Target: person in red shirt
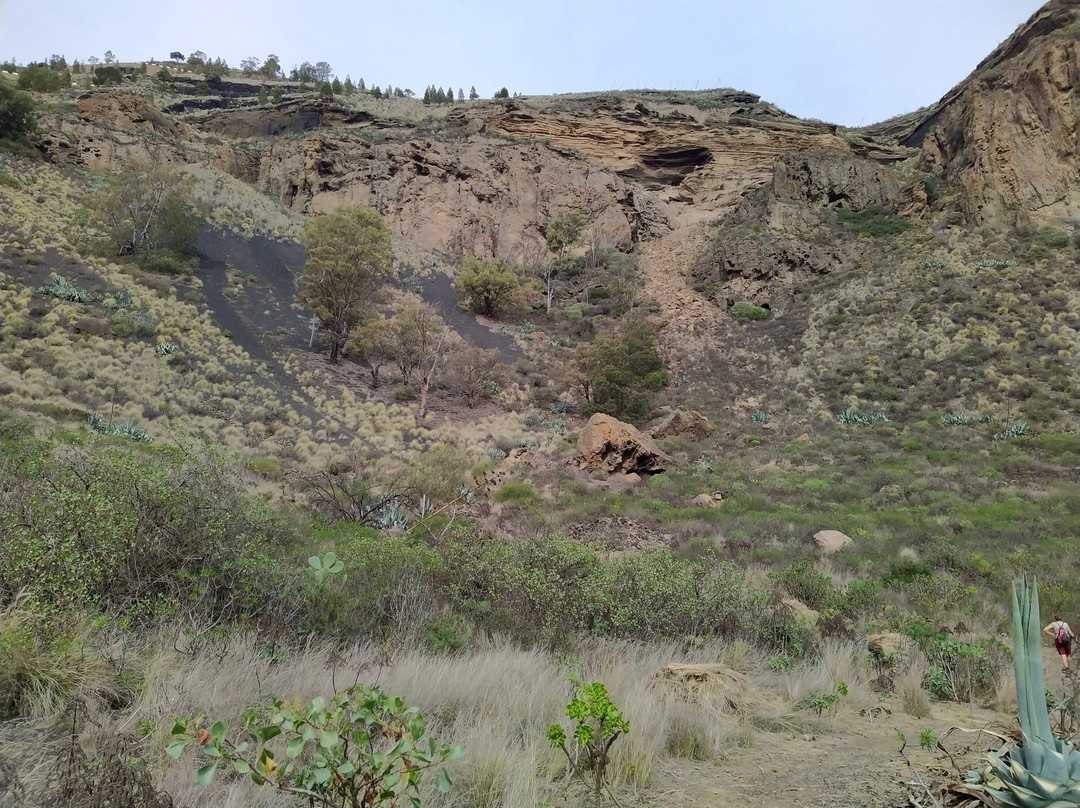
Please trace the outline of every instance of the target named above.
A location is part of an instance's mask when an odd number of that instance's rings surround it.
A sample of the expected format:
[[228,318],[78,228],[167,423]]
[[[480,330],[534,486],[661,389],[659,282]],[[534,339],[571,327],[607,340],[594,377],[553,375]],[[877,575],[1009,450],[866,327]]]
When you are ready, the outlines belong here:
[[1055,649],[1059,655],[1064,670],[1070,671],[1070,661],[1073,633],[1069,624],[1062,620],[1059,615],[1055,613],[1053,621],[1042,630],[1054,639]]

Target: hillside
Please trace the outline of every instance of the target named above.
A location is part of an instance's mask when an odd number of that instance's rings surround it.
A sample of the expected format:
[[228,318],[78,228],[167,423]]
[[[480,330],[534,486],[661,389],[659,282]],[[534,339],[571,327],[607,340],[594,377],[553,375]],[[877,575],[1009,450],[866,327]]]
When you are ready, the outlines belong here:
[[[1037,574],[1044,616],[1077,617],[1080,447],[1079,132],[1080,5],[1053,0],[932,107],[858,130],[798,119],[744,90],[603,92],[434,104],[227,71],[218,77],[182,61],[68,75],[66,85],[21,96],[4,84],[5,111],[25,97],[35,125],[0,142],[0,615],[0,805],[106,805],[111,782],[134,783],[139,805],[295,805],[223,770],[208,791],[195,786],[194,747],[177,764],[164,755],[175,716],[212,715],[236,728],[253,705],[280,696],[279,713],[366,680],[420,708],[438,738],[468,747],[445,794],[427,777],[419,795],[431,806],[581,805],[585,793],[543,735],[565,712],[568,674],[605,683],[631,725],[612,753],[609,796],[646,805],[842,805],[896,808],[924,798],[892,739],[928,732],[946,745],[908,753],[950,806],[963,804],[956,769],[981,768],[981,746],[948,730],[1015,724],[1016,696],[1009,663],[1008,585],[1020,573]],[[316,271],[330,272],[318,223],[367,221],[387,256],[374,293],[342,331],[309,305]],[[1047,647],[1045,664],[1058,732],[1076,735],[1076,686]],[[49,760],[79,760],[57,775]],[[147,219],[147,189],[161,189]]]

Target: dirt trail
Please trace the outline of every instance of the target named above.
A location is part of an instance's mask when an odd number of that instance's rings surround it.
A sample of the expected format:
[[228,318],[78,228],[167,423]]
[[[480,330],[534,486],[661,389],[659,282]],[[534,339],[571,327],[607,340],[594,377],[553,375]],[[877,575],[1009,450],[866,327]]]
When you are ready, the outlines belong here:
[[[936,756],[918,747],[919,731],[930,726],[939,739],[953,726],[975,729],[1011,721],[1008,716],[973,706],[935,703],[930,718],[917,719],[902,713],[896,703],[888,705],[894,714],[873,719],[852,716],[835,720],[831,730],[811,735],[758,732],[753,746],[734,758],[720,763],[679,761],[663,772],[644,804],[661,808],[782,808],[900,808],[908,805],[908,794],[915,792],[912,772],[898,753],[897,730],[907,737],[907,753],[923,777],[933,776],[932,767],[941,765]],[[949,739],[950,748],[973,742],[974,735],[965,735],[954,744],[955,734]],[[993,740],[983,735],[980,751]],[[978,751],[968,757],[979,758]]]
[[[851,714],[833,719],[827,730],[813,734],[756,732],[752,746],[721,762],[670,759],[658,776],[655,785],[638,803],[653,808],[884,808],[909,808],[909,795],[921,793],[912,771],[899,754],[898,731],[906,735],[906,752],[921,777],[932,782],[960,778],[944,754],[919,748],[919,734],[926,728],[932,728],[936,739],[943,739],[953,726],[966,730],[1018,728],[1017,713],[1003,713],[973,705],[933,701],[930,717],[919,719],[906,714],[895,696],[881,702],[892,713],[871,719]],[[986,761],[986,751],[1001,745],[993,737],[972,732],[955,732],[944,742],[961,769],[980,768]],[[1051,645],[1043,644],[1045,685],[1060,697],[1072,683],[1061,671],[1060,662]]]

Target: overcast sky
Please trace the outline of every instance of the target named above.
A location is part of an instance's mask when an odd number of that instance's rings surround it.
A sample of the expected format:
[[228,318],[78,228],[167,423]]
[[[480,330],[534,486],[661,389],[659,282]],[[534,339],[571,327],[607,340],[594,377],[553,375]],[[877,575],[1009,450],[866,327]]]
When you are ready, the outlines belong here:
[[849,125],[869,124],[935,102],[1042,4],[1036,0],[646,0],[426,0],[286,0],[0,0],[0,57],[21,62],[44,59],[54,52],[83,60],[111,49],[121,61],[164,60],[170,51],[201,50],[237,66],[243,57],[278,54],[286,71],[299,62],[326,60],[339,76],[410,88],[420,93],[427,84],[477,89],[485,98],[504,85],[512,92],[539,94],[637,88],[694,89],[729,87],[753,92],[793,114]]

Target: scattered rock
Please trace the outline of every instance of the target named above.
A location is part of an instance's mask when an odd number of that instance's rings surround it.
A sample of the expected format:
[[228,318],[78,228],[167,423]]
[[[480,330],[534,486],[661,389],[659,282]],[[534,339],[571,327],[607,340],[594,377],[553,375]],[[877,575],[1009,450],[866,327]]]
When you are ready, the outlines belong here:
[[754,686],[745,675],[722,664],[691,664],[673,663],[664,666],[650,677],[650,684],[671,687],[679,698],[690,703],[699,703],[711,706],[723,706],[726,712],[741,712],[769,701],[769,696]]
[[803,433],[796,437],[793,441],[793,443],[804,443],[810,441],[810,437],[808,433]]
[[787,598],[780,601],[783,606],[790,610],[796,621],[812,628],[817,624],[819,617],[819,612],[811,608],[796,598]]
[[102,336],[111,333],[111,325],[109,321],[101,318],[89,317],[79,319],[73,325],[74,330],[79,332],[86,333],[96,336]]
[[867,647],[870,654],[876,658],[881,659],[890,654],[899,653],[900,648],[903,641],[903,635],[896,633],[880,633],[867,636]]
[[692,504],[697,507],[719,507],[723,501],[723,495],[719,492],[713,493],[702,493],[698,495],[692,500]]
[[597,413],[591,417],[588,423],[579,433],[575,458],[582,470],[603,470],[608,472],[639,473],[637,474],[663,472],[671,461],[671,457],[658,448],[653,440],[634,427],[605,414]]
[[676,436],[684,437],[693,440],[702,440],[713,435],[715,429],[706,418],[696,411],[687,411],[676,409],[653,426],[650,431],[651,435],[655,438],[662,438]]
[[812,536],[817,547],[827,554],[835,553],[852,542],[851,538],[842,532],[834,530],[822,530]]
[[631,472],[624,475],[624,481],[629,483],[633,483],[640,482],[641,478],[639,474]]
[[622,516],[603,516],[584,519],[580,521],[571,523],[565,527],[565,533],[568,538],[579,543],[599,550],[610,551],[638,551],[655,549],[663,546],[671,547],[674,543],[673,537],[658,534],[648,527],[640,523]]

